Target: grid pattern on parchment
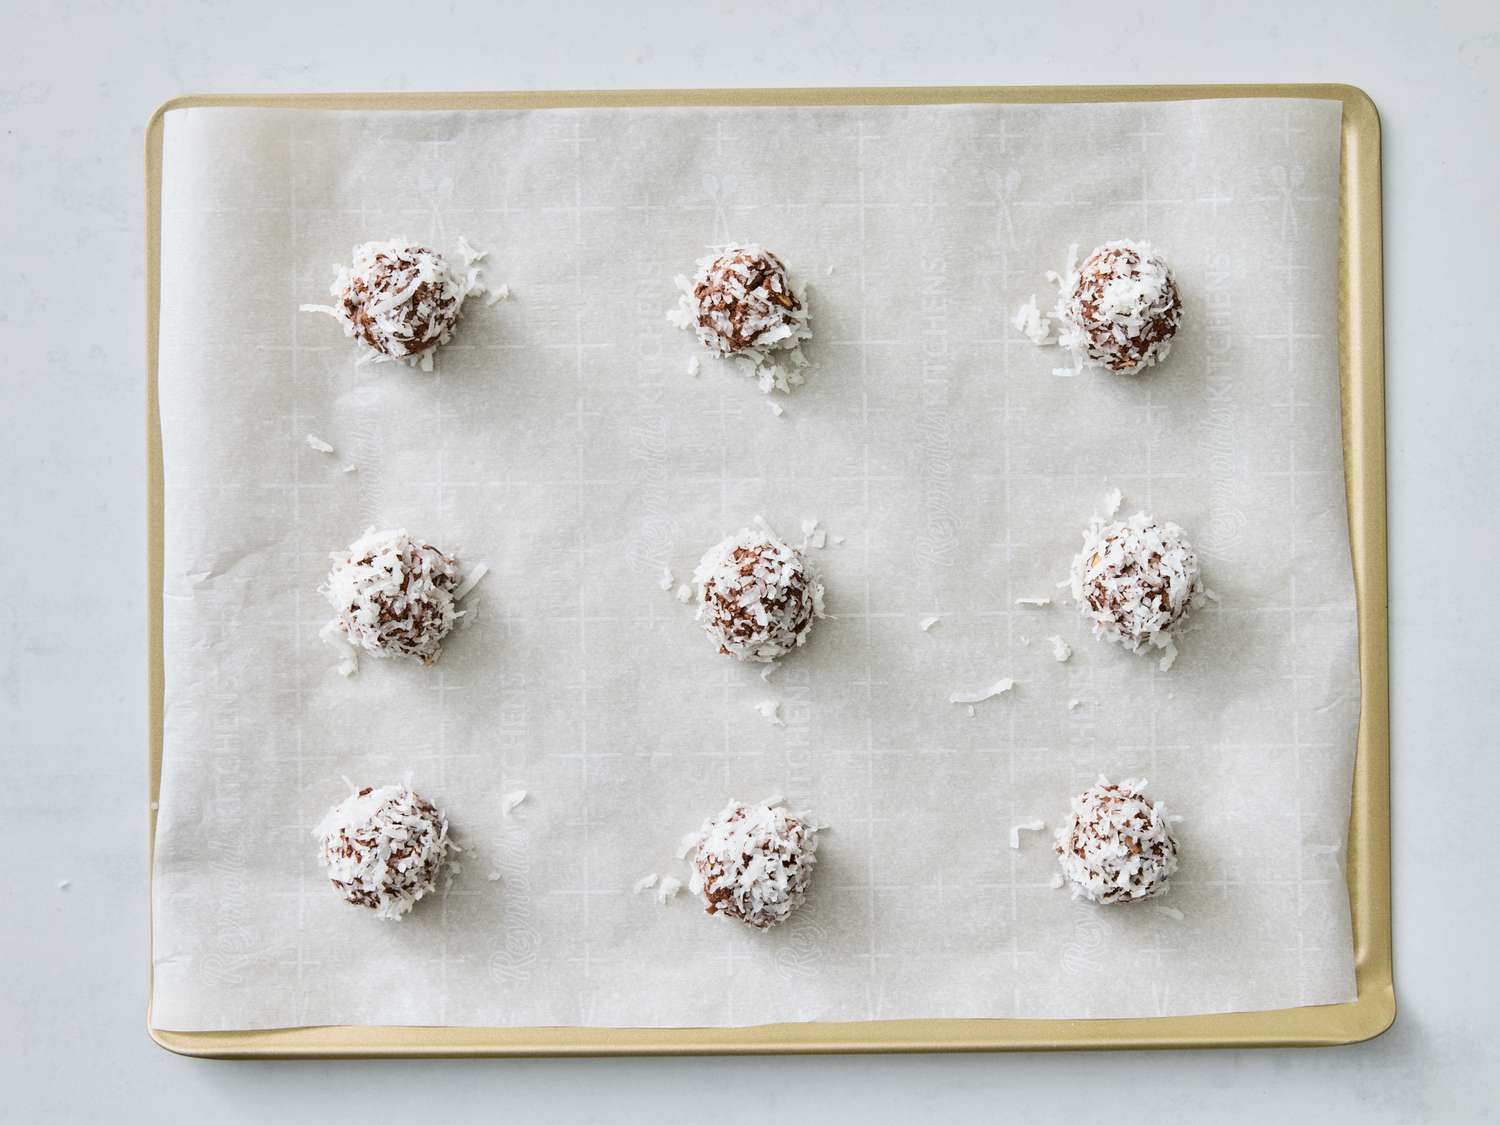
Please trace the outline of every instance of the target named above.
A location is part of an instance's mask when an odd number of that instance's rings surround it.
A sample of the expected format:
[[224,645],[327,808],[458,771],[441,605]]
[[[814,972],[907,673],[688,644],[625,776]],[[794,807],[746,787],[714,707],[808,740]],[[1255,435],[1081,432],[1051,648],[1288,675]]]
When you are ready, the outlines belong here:
[[[307,1023],[654,1024],[959,1015],[1147,1015],[1328,1002],[1353,993],[1340,857],[1354,734],[1353,610],[1338,442],[1334,292],[1338,106],[1318,103],[1202,105],[382,116],[212,111],[168,119],[161,376],[167,489],[168,722],[157,873],[157,1022],[210,1029]],[[1171,674],[1092,642],[1069,608],[1015,605],[1056,591],[1081,527],[1109,487],[1189,529],[1223,602],[1201,616]],[[345,683],[316,639],[325,556],[372,523],[399,524],[492,569],[435,670],[374,663]],[[1158,242],[1176,266],[1190,316],[1169,364],[1141,379],[1052,377],[1059,360],[1009,329],[1008,313],[1068,251],[1123,234]],[[326,290],[333,261],[362,237],[413,236],[452,253],[459,234],[491,252],[485,269],[515,300],[471,307],[434,374],[360,365],[332,322],[290,311]],[[815,515],[833,538],[819,553],[833,616],[769,678],[715,657],[660,576],[685,581],[701,549],[761,513],[791,538]],[[775,793],[811,807],[829,827],[813,895],[791,924],[764,936],[704,918],[684,896],[664,909],[629,888],[646,871],[684,875],[674,843],[727,799]],[[727,238],[765,241],[812,285],[814,369],[778,419],[748,380],[706,356],[692,378],[693,339],[665,325],[672,276]],[[376,926],[321,885],[308,831],[344,786],[406,776],[447,809],[466,852],[453,889],[397,926]],[[1184,820],[1184,866],[1165,907],[1095,911],[1054,890],[1045,835],[1007,847],[1011,824],[1056,819],[1096,773],[1144,777]],[[946,695],[1012,674],[1017,690],[966,715]],[[752,705],[779,699],[785,725],[769,726]],[[1074,646],[1068,664],[1050,659],[1050,633]],[[310,431],[336,444],[331,458],[302,443]],[[518,788],[531,796],[507,817],[500,799]],[[204,316],[205,294],[237,296]]]

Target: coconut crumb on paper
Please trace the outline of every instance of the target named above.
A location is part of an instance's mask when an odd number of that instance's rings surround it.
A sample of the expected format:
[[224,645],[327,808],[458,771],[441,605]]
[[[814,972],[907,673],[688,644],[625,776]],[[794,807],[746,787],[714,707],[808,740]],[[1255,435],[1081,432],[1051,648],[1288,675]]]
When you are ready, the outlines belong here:
[[651,888],[656,885],[659,876],[653,872],[642,876],[635,881],[632,886],[632,894],[639,894],[643,891]]
[[321,453],[330,454],[334,453],[334,446],[312,433],[307,433],[304,439],[309,448]]
[[778,726],[785,726],[781,713],[781,702],[770,698],[756,703],[755,708],[760,715],[773,725]]
[[801,521],[801,529],[803,533],[803,539],[799,549],[805,551],[810,546],[815,549],[825,549],[827,542],[827,532],[816,516],[806,518]]
[[1179,654],[1177,646],[1174,640],[1168,636],[1162,645],[1164,653],[1158,662],[1158,670],[1163,672],[1169,671],[1175,663]]
[[351,677],[358,672],[358,649],[350,644],[346,634],[341,628],[337,620],[328,621],[319,631],[317,638],[339,651],[341,657],[335,666],[335,670],[344,677]]
[[830,276],[834,274],[835,270],[835,266],[831,264],[826,267],[826,274]]
[[1051,889],[1061,889],[1064,885],[1065,881],[1063,875],[1059,872],[1054,872],[1049,881],[1049,885]]
[[686,367],[687,374],[695,377],[699,375],[701,370],[701,362],[699,356],[693,356],[688,359]]
[[1051,645],[1053,657],[1058,662],[1067,662],[1072,654],[1072,647],[1059,635],[1051,635],[1047,638]]
[[58,890],[63,891],[67,889],[71,886],[71,880],[67,879],[64,879],[57,882],[56,886]]
[[1184,913],[1180,909],[1163,905],[1158,905],[1154,907],[1155,911],[1166,916],[1171,918],[1176,921],[1183,921],[1185,917]]
[[342,472],[346,474],[357,472],[357,467],[354,463],[350,463],[343,466]]
[[1076,710],[1082,703],[1082,701],[1076,698],[1068,700],[1067,707],[1069,711]]
[[1018,639],[1023,646],[1029,647],[1030,643],[1030,638],[1026,635],[1019,635]]
[[511,295],[511,291],[508,285],[503,284],[489,291],[489,293],[484,303],[488,307],[509,299]]
[[680,879],[670,876],[662,876],[656,887],[655,896],[658,903],[664,904],[681,890],[683,884]]
[[938,615],[931,615],[921,619],[918,624],[919,629],[924,632],[928,632],[933,626],[939,622],[940,618]]
[[1013,326],[1024,333],[1032,343],[1041,346],[1056,342],[1050,318],[1041,312],[1036,296],[1032,295],[1024,306],[1020,307],[1012,319]]
[[669,591],[673,589],[676,581],[674,574],[669,567],[664,567],[661,576],[658,580],[659,588],[664,591]]
[[486,875],[486,880],[490,882],[499,882],[502,878],[501,872],[497,871],[491,871]]
[[686,604],[692,599],[692,590],[690,586],[685,583],[678,585],[675,592],[675,599],[681,603]]
[[785,412],[784,409],[780,404],[772,401],[766,403],[769,410],[774,416],[779,417],[783,416]]
[[1119,510],[1123,499],[1123,494],[1119,488],[1114,488],[1105,494],[1104,501],[1104,518],[1108,519],[1114,517]]
[[832,537],[832,542],[836,545],[840,545],[846,542],[846,537],[842,535],[836,535]]
[[1016,682],[1010,678],[1004,678],[997,681],[988,687],[975,692],[955,692],[950,695],[950,703],[957,704],[977,704],[1010,691]]
[[1015,604],[1024,607],[1044,607],[1052,605],[1052,599],[1049,597],[1024,597],[1017,598]]
[[483,260],[488,255],[488,251],[477,249],[471,245],[465,237],[460,235],[456,243],[458,251],[466,266],[472,265]]
[[502,796],[501,801],[502,814],[507,815],[526,799],[528,794],[525,789],[510,792]]
[[1021,831],[1045,831],[1045,821],[1038,817],[1012,825],[1010,832],[1010,848],[1019,849],[1021,845],[1020,836]]
[[453,597],[455,601],[463,600],[478,584],[487,574],[490,569],[486,563],[481,562],[476,564],[467,571],[463,580],[453,592]]

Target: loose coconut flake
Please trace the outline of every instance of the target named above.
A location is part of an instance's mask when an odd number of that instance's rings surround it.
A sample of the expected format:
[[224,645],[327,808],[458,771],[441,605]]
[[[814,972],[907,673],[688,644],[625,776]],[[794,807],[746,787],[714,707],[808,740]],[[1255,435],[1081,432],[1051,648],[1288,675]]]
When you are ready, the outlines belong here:
[[1059,662],[1067,662],[1072,654],[1072,647],[1059,635],[1052,635],[1047,638],[1051,645],[1054,659]]
[[1052,605],[1052,599],[1048,597],[1024,597],[1016,599],[1016,605],[1024,607],[1029,607],[1038,608]]
[[655,896],[658,903],[663,904],[678,894],[683,885],[680,879],[670,876],[663,876],[656,887]]
[[918,624],[919,629],[924,632],[928,632],[933,626],[939,622],[940,616],[933,615],[922,618]]
[[527,798],[528,793],[525,789],[509,792],[501,797],[501,810],[503,815],[508,815]]
[[1021,831],[1044,831],[1046,826],[1044,820],[1037,818],[1014,824],[1010,830],[1010,848],[1019,849],[1021,845],[1020,836]]
[[654,873],[649,873],[636,880],[632,886],[632,894],[639,894],[643,891],[655,886],[658,880],[658,875]]
[[305,437],[305,441],[309,448],[321,453],[330,454],[334,453],[334,447],[323,439],[312,433],[308,433]]
[[1056,342],[1051,321],[1039,308],[1036,296],[1032,295],[1026,303],[1018,309],[1012,320],[1013,326],[1022,332],[1034,345],[1043,346]]
[[488,574],[490,569],[486,563],[481,562],[475,565],[467,571],[461,583],[454,589],[453,596],[455,601],[461,601],[467,597],[484,577]]
[[987,688],[972,692],[955,692],[950,695],[950,703],[969,705],[980,703],[1009,691],[1013,688],[1015,681],[1010,678],[1005,678],[995,682]]
[[772,725],[781,726],[785,725],[781,715],[781,702],[776,700],[766,699],[755,704],[756,711]]

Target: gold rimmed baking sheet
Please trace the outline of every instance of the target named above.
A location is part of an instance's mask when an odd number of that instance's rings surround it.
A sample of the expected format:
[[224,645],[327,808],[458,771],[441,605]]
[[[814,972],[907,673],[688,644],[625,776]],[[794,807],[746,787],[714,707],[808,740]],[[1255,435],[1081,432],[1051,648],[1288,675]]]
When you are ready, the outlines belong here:
[[1346,481],[1360,627],[1361,714],[1348,845],[1348,871],[1359,999],[1347,1004],[1204,1016],[1098,1020],[940,1019],[837,1023],[798,1023],[739,1028],[583,1028],[317,1027],[237,1032],[151,1032],[158,1043],[180,1053],[220,1057],[657,1054],[1094,1048],[1330,1044],[1367,1039],[1388,1027],[1395,1013],[1391,961],[1383,374],[1379,134],[1377,111],[1364,93],[1346,86],[1307,86],[972,88],[369,95],[207,96],[174,100],[156,112],[147,133],[149,689],[152,801],[157,798],[162,750],[162,467],[156,388],[160,278],[160,221],[163,119],[173,109],[226,106],[369,110],[468,110],[573,107],[883,105],[970,103],[1027,104],[1282,97],[1331,99],[1342,104],[1340,298],[1340,353]]

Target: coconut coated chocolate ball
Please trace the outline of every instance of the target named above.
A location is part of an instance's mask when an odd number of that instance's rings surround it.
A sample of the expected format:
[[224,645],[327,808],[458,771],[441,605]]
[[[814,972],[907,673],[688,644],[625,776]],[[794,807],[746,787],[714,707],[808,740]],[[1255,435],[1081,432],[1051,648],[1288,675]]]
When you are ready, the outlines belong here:
[[351,904],[369,908],[382,920],[398,920],[434,888],[436,879],[450,853],[458,850],[449,838],[446,817],[428,801],[404,785],[362,788],[328,812],[313,834],[320,840],[320,859],[334,888]]
[[413,538],[403,529],[369,530],[345,550],[332,554],[333,565],[321,591],[337,614],[325,629],[344,638],[351,645],[375,657],[408,657],[433,665],[441,654],[441,644],[460,615],[453,596],[461,576],[455,559],[429,544]]
[[1168,648],[1172,631],[1180,627],[1192,606],[1205,594],[1196,553],[1178,525],[1138,512],[1127,520],[1107,522],[1095,519],[1085,531],[1083,547],[1072,561],[1071,592],[1083,615],[1092,622],[1094,634],[1136,653],[1149,647]]
[[1063,324],[1058,343],[1072,351],[1082,365],[1107,368],[1118,373],[1135,373],[1166,358],[1183,313],[1173,274],[1161,256],[1146,242],[1113,241],[1096,248],[1071,277],[1064,279],[1057,314]]
[[1054,847],[1065,878],[1071,883],[1075,897],[1086,897],[1095,903],[1108,904],[1135,901],[1166,893],[1170,877],[1178,868],[1178,845],[1171,832],[1164,804],[1148,802],[1143,793],[1146,782],[1128,780],[1116,786],[1101,777],[1097,783],[1072,800],[1070,814],[1057,834]]
[[432,353],[451,338],[464,301],[474,283],[468,272],[456,273],[441,254],[428,247],[399,240],[365,243],[354,247],[352,265],[339,268],[331,290],[335,306],[303,306],[309,310],[330,312],[342,323],[346,335],[357,338],[368,350],[371,359],[402,361],[432,371]]
[[822,615],[823,588],[799,551],[764,529],[746,528],[706,551],[693,575],[699,601],[697,617],[720,652],[744,661],[771,662],[806,642],[815,618]]
[[667,315],[672,324],[691,330],[709,351],[722,358],[741,357],[749,361],[747,372],[755,377],[762,390],[787,392],[804,381],[801,371],[808,364],[799,347],[812,336],[805,290],[794,282],[780,257],[759,245],[735,245],[700,260],[693,278],[678,276],[679,302]]
[[785,921],[800,904],[809,885],[816,860],[817,830],[805,814],[793,814],[780,804],[729,802],[718,816],[705,822],[701,830],[684,842],[694,851],[690,889],[701,897],[707,913],[735,919],[762,931]]

